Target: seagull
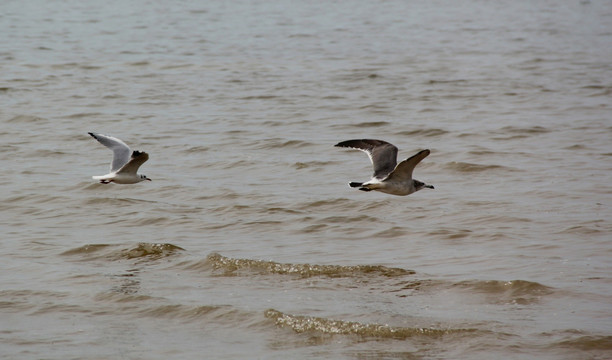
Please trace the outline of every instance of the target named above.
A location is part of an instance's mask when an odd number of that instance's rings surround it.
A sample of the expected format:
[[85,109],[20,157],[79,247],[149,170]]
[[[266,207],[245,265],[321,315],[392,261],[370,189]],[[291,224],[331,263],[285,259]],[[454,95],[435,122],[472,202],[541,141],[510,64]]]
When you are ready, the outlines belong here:
[[140,182],[145,180],[152,181],[143,174],[137,174],[137,170],[142,164],[148,160],[149,156],[146,152],[132,151],[124,142],[119,139],[114,137],[96,133],[87,132],[96,140],[113,151],[113,159],[110,166],[110,173],[100,176],[92,176],[93,179],[100,180],[100,183],[107,184],[111,182],[119,184],[131,184]]
[[364,191],[370,191],[374,190],[394,195],[405,196],[424,188],[434,189],[434,186],[426,184],[418,180],[412,179],[412,174],[414,169],[417,164],[430,154],[430,150],[426,149],[420,151],[416,154],[398,164],[396,159],[398,151],[397,147],[387,142],[381,140],[367,139],[356,139],[341,142],[335,145],[337,147],[342,147],[355,149],[363,151],[368,155],[372,163],[374,169],[374,173],[372,179],[364,183],[360,182],[350,182],[348,186]]

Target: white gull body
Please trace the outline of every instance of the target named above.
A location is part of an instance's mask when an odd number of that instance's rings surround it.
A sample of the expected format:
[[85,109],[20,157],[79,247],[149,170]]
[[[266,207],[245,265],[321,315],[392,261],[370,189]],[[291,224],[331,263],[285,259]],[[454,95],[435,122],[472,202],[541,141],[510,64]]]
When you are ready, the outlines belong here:
[[90,135],[99,142],[113,151],[113,159],[110,166],[110,173],[100,176],[92,176],[93,179],[98,180],[102,183],[107,184],[111,182],[119,184],[132,184],[147,180],[152,181],[148,177],[137,173],[138,168],[149,159],[148,153],[137,151],[132,151],[124,142],[117,138],[101,134],[89,132]]
[[426,149],[421,151],[409,158],[397,164],[397,147],[387,142],[381,140],[367,139],[357,139],[340,142],[334,146],[340,147],[351,148],[363,151],[368,155],[372,163],[374,170],[373,178],[366,182],[351,182],[348,186],[356,187],[360,190],[365,191],[370,191],[374,190],[390,194],[403,196],[411,194],[421,189],[426,188],[434,189],[433,185],[428,185],[418,180],[412,179],[412,173],[417,164],[430,154],[430,150]]

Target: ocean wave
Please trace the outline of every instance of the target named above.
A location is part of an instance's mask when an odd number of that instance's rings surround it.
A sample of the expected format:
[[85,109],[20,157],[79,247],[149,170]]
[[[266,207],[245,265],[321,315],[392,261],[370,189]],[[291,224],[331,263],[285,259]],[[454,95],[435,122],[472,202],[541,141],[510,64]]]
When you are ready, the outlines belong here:
[[69,293],[65,292],[38,290],[0,290],[0,310],[4,311],[19,312],[27,311],[37,307],[35,300],[43,299],[47,302],[54,300],[64,299],[69,297]]
[[136,311],[136,315],[146,317],[162,318],[179,319],[192,320],[228,317],[228,313],[231,313],[239,311],[227,305],[210,305],[192,306],[180,304],[170,304],[168,305],[162,305],[145,307]]
[[77,113],[64,116],[69,119],[77,119],[84,118],[95,117],[103,115],[102,113],[97,112],[93,112],[89,113],[86,112],[82,113]]
[[[84,201],[85,204],[90,205],[95,205],[106,204],[113,205],[119,207],[133,204],[137,205],[138,204],[153,204],[158,203],[155,201],[142,199],[122,197],[121,198],[111,197],[92,197]],[[95,183],[87,186],[89,187],[92,185],[99,185],[99,183]],[[102,185],[102,188],[108,188],[108,185]]]
[[449,240],[459,239],[471,236],[473,236],[473,231],[466,229],[438,229],[429,232],[428,235],[431,235]]
[[346,82],[352,82],[368,80],[383,78],[377,71],[381,69],[378,68],[358,68],[354,69],[350,69],[339,75],[335,76],[337,81]]
[[427,129],[423,129],[409,130],[401,131],[397,133],[398,135],[407,136],[417,136],[434,137],[444,135],[450,132],[448,131],[437,128],[431,128]]
[[24,158],[40,158],[57,157],[64,158],[69,154],[67,153],[62,151],[47,149],[35,149],[37,150],[30,151],[23,155]]
[[353,202],[349,199],[343,198],[335,198],[333,199],[319,200],[306,202],[298,206],[300,210],[306,210],[323,209],[327,210],[336,209],[343,211],[347,208],[345,207]]
[[267,149],[290,148],[300,148],[308,146],[313,145],[313,143],[307,141],[297,140],[289,140],[277,138],[271,139],[259,140],[254,143],[254,148],[259,149]]
[[469,81],[465,79],[431,79],[427,81],[426,84],[432,84],[430,85],[437,84],[461,84],[466,83]]
[[180,151],[183,153],[191,154],[192,153],[196,153],[205,152],[209,151],[210,147],[206,146],[196,145],[197,146],[192,146],[187,149]]
[[362,122],[354,124],[350,124],[349,127],[366,128],[381,127],[389,125],[390,123],[386,121],[371,121],[367,122]]
[[479,150],[473,150],[468,152],[468,154],[472,155],[483,156],[488,156],[502,153],[494,151],[493,150],[485,149],[481,149]]
[[251,96],[246,96],[239,99],[241,100],[267,100],[281,98],[280,96],[274,95],[249,95]]
[[594,219],[594,220],[583,222],[563,229],[556,233],[563,234],[591,235],[603,233],[609,233],[612,229],[607,220],[601,219]]
[[[377,217],[373,217],[368,215],[359,215],[349,216],[335,215],[333,216],[329,216],[324,218],[319,221],[325,224],[340,224],[353,223],[353,222],[362,224],[367,223],[379,222],[381,220]],[[387,231],[386,229],[382,231]]]
[[185,249],[175,245],[167,243],[140,243],[134,247],[124,248],[120,245],[102,244],[90,244],[66,251],[61,254],[67,256],[81,256],[83,260],[107,259],[110,260],[135,259],[148,260],[155,260],[174,255],[181,251],[185,251]]
[[459,172],[479,172],[493,170],[510,170],[510,168],[501,165],[489,164],[477,164],[465,162],[453,162],[446,163],[445,168]]
[[[373,235],[373,237],[377,239],[380,238],[395,238],[409,233],[409,231],[402,227],[396,226],[394,226],[387,229],[378,232]],[[371,222],[375,222],[380,220],[379,219],[373,218],[371,218]]]
[[469,291],[484,294],[494,303],[501,304],[519,304],[523,305],[528,304],[540,302],[542,296],[550,295],[554,292],[553,288],[534,282],[522,280],[505,281],[493,280],[470,280],[454,284],[453,286],[469,290]]
[[559,347],[566,348],[578,349],[584,351],[602,350],[603,351],[612,351],[612,336],[608,335],[582,335],[584,336],[572,337],[555,343],[550,346],[553,350]]
[[354,335],[387,339],[407,339],[415,336],[438,337],[451,334],[474,333],[478,331],[477,329],[458,328],[458,329],[449,328],[445,329],[431,328],[423,328],[395,327],[387,325],[362,323],[358,322],[337,320],[320,317],[313,317],[307,316],[286,314],[274,309],[269,309],[265,311],[265,317],[273,320],[278,327],[288,327],[297,333],[314,332],[329,335]]
[[407,270],[399,268],[393,268],[377,265],[355,265],[351,266],[333,265],[301,264],[281,263],[270,261],[248,259],[232,258],[227,257],[214,253],[207,256],[206,260],[187,264],[185,267],[189,269],[209,269],[223,276],[238,276],[256,273],[257,274],[294,275],[303,278],[307,278],[317,276],[324,276],[333,278],[348,277],[370,276],[374,275],[386,277],[398,277],[416,274],[411,270]]
[[120,314],[138,317],[151,318],[176,319],[187,322],[194,321],[214,321],[234,326],[241,323],[247,323],[257,317],[251,312],[247,312],[237,309],[230,305],[198,305],[176,304],[158,304],[165,299],[136,294],[127,294],[119,292],[105,292],[95,296],[95,299],[104,303],[113,302],[114,306],[107,307],[107,310],[100,309],[96,309],[96,315],[106,315],[106,312],[115,315]]
[[505,126],[500,129],[495,131],[497,133],[501,133],[506,134],[510,133],[515,134],[523,134],[527,135],[540,134],[549,133],[551,130],[541,126],[534,126],[523,127],[511,126]]
[[8,120],[7,121],[7,122],[12,123],[35,123],[44,122],[48,120],[46,119],[41,117],[30,115],[17,115]]
[[312,168],[316,170],[324,168],[326,166],[330,165],[337,164],[337,162],[331,161],[308,161],[306,162],[298,162],[294,163],[293,167],[298,170],[306,169],[308,168]]
[[524,138],[537,135],[545,134],[551,132],[551,130],[541,126],[518,127],[516,126],[506,126],[502,128],[490,132],[494,135],[499,135],[492,139],[497,140],[511,140]]
[[114,291],[108,291],[110,292],[105,292],[95,295],[94,298],[96,301],[107,302],[112,302],[122,304],[137,303],[141,303],[145,301],[160,300],[157,298],[152,296],[136,293],[138,292]]

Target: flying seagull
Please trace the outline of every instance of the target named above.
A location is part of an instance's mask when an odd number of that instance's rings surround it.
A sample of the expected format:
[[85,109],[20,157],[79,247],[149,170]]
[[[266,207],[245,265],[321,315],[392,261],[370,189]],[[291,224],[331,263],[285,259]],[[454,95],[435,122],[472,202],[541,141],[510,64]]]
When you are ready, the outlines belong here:
[[111,182],[119,184],[131,184],[140,182],[145,180],[152,181],[147,176],[136,173],[139,167],[148,160],[149,156],[146,152],[132,151],[124,142],[119,139],[114,137],[96,133],[87,132],[96,140],[113,151],[113,159],[110,166],[110,173],[100,176],[92,176],[93,179],[98,180],[102,183],[107,184]]
[[414,169],[417,164],[430,154],[430,149],[422,150],[411,157],[397,164],[397,159],[398,148],[387,142],[381,140],[367,139],[357,139],[340,142],[334,146],[356,149],[363,151],[368,155],[373,165],[374,173],[372,179],[366,182],[350,182],[349,186],[364,191],[369,191],[374,190],[390,194],[405,196],[424,188],[434,189],[434,186],[426,184],[420,181],[412,179],[412,174]]

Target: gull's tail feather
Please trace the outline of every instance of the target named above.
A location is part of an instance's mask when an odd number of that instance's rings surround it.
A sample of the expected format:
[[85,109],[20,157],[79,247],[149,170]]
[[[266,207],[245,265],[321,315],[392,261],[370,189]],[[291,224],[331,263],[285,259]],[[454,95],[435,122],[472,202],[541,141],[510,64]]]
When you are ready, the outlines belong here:
[[374,189],[370,188],[370,184],[364,186],[364,183],[360,182],[351,182],[350,181],[349,186],[353,188],[358,188],[358,190],[365,191],[371,191]]

